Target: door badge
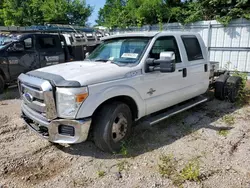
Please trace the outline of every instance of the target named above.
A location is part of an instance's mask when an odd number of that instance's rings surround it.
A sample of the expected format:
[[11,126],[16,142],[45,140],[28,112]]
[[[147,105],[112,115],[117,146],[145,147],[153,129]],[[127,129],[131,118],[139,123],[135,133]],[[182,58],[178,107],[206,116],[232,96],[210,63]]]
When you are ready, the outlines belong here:
[[151,87],[147,93],[147,94],[151,96],[152,94],[153,96],[153,93],[157,90],[155,90],[152,88]]

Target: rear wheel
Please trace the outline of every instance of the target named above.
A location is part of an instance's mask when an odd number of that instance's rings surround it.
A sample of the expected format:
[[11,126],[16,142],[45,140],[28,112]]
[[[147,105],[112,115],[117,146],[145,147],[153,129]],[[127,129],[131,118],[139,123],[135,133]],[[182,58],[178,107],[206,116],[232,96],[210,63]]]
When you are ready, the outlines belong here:
[[104,151],[111,152],[119,152],[125,140],[126,141],[129,136],[131,132],[132,125],[133,119],[132,121],[132,116],[130,108],[126,104],[119,102],[115,102],[113,103],[104,105],[97,113],[94,118],[93,125],[93,129],[94,127],[93,133],[94,141],[97,147]]
[[0,76],[0,93],[1,95],[4,91],[5,87],[5,82],[1,74]]
[[215,97],[216,98],[220,100],[224,100],[226,95],[225,89],[225,85],[227,80],[229,77],[229,75],[227,75],[223,74],[225,75],[220,75],[220,77],[216,80],[215,85],[215,89],[214,93]]
[[239,95],[242,84],[242,78],[237,76],[232,76],[228,78],[226,84],[226,90],[229,101],[233,103],[236,102],[237,99]]

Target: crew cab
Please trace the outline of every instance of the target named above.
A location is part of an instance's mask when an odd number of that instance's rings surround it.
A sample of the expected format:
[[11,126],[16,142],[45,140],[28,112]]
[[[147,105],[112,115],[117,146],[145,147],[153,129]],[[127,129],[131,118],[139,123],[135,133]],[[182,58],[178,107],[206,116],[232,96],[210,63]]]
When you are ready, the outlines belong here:
[[130,137],[132,126],[139,122],[144,121],[152,125],[182,111],[207,101],[209,99],[203,95],[209,89],[215,88],[215,96],[220,99],[228,98],[234,102],[239,90],[241,78],[230,76],[227,71],[217,71],[218,63],[209,61],[206,48],[202,39],[199,34],[190,32],[141,32],[139,33],[128,33],[104,37],[101,44],[84,60],[47,67],[36,70],[20,75],[18,83],[22,100],[22,117],[29,128],[50,141],[56,143],[80,143],[87,140],[91,134],[95,143],[101,150],[110,152],[119,151],[123,142]]

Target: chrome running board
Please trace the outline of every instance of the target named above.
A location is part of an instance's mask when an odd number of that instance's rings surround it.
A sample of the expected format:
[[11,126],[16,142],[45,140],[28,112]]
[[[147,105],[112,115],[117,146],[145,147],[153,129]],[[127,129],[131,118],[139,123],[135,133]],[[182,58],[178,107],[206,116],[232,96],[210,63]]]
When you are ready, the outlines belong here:
[[153,116],[151,115],[143,121],[146,121],[151,126],[160,122],[172,116],[189,109],[195,106],[205,102],[209,100],[209,98],[203,96],[199,96],[197,97],[196,97],[180,104],[174,106],[166,109],[166,110],[159,114],[153,115]]

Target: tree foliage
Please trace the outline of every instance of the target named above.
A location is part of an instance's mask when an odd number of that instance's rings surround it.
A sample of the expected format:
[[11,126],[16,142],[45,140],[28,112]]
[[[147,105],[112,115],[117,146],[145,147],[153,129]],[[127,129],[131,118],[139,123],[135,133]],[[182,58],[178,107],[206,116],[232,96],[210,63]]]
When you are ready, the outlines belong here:
[[250,1],[248,0],[204,0],[200,2],[203,12],[204,18],[209,19],[215,19],[222,23],[222,24],[227,25],[232,19],[237,18],[243,18],[250,19]]
[[85,0],[3,0],[0,4],[0,24],[11,25],[23,26],[28,25],[50,23],[73,24],[81,25],[84,26],[88,17],[90,16],[93,8],[86,4]]
[[4,22],[1,16],[2,14],[3,1],[0,1],[0,25],[3,25],[4,23]]
[[102,25],[113,28],[116,27],[124,28],[128,26],[140,26],[150,24],[159,24],[173,22],[179,22],[184,25],[193,22],[201,20],[211,20],[215,19],[224,24],[228,24],[232,19],[242,17],[250,20],[250,0],[185,0],[187,1],[179,0],[106,0],[106,4],[99,12],[98,20],[96,20],[97,24]]

